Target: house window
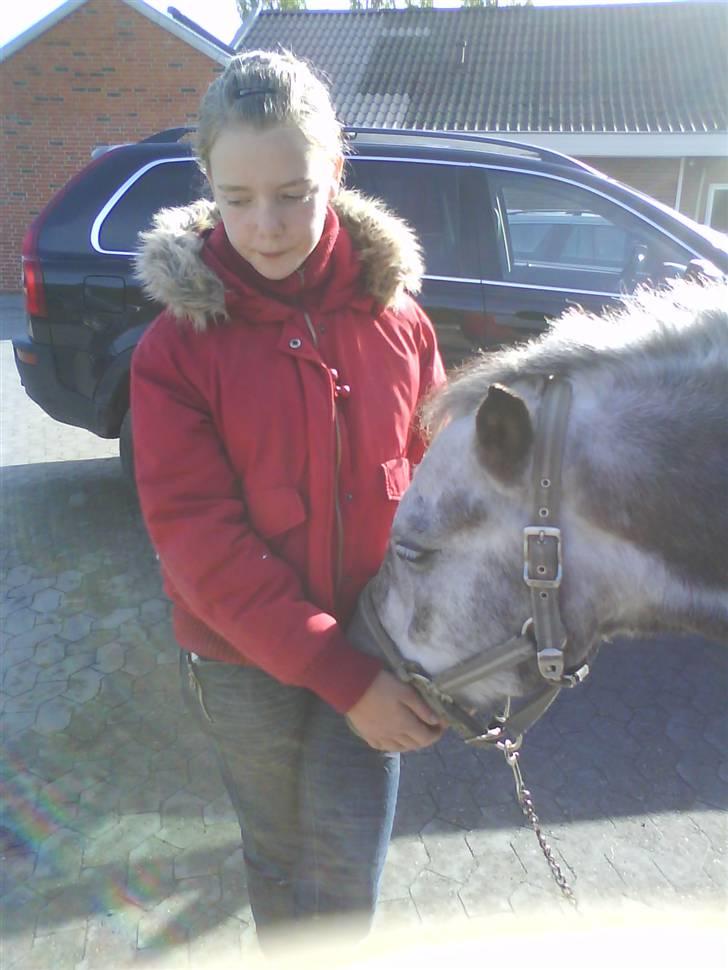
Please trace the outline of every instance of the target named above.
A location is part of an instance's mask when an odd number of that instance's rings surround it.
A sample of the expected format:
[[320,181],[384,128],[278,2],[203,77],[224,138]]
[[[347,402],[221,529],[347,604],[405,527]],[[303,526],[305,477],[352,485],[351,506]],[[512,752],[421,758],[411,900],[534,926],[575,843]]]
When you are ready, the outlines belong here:
[[728,233],[728,184],[723,183],[710,185],[706,205],[705,224],[713,228],[722,232]]

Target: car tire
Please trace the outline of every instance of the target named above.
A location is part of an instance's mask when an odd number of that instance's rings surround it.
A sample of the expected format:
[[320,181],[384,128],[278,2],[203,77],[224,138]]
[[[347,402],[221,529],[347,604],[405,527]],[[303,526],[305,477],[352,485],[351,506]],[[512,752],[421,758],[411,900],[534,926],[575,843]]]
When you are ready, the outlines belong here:
[[129,408],[124,417],[120,428],[119,443],[119,452],[122,469],[129,485],[136,491],[132,430],[131,410]]

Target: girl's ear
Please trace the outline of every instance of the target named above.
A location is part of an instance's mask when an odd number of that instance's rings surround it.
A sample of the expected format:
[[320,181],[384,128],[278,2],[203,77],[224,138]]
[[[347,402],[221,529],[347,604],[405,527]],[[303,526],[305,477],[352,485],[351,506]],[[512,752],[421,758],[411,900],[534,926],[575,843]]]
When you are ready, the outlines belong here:
[[329,201],[332,202],[338,193],[340,187],[344,164],[344,157],[340,153],[335,160],[331,186],[329,192]]

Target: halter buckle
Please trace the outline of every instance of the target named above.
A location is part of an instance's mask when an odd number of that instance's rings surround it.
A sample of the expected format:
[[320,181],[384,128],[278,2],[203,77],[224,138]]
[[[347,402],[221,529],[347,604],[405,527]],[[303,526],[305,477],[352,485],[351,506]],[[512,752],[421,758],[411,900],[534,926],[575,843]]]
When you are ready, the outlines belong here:
[[[533,589],[554,589],[560,586],[563,573],[561,547],[561,530],[555,527],[539,526],[530,526],[523,529],[523,551],[524,561],[523,578],[526,585]],[[541,575],[532,575],[533,571],[546,570],[546,565],[542,562],[534,564],[531,540],[536,540],[544,553],[547,542],[552,541],[554,545],[554,556],[556,567],[555,576],[545,578]],[[546,557],[539,556],[539,560]]]

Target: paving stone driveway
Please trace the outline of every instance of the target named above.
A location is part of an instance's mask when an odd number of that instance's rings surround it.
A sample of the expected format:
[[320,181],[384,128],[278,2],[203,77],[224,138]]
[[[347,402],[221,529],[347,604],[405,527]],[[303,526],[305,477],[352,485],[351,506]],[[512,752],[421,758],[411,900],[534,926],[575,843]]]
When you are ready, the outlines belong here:
[[[87,970],[161,962],[165,967],[200,966],[212,946],[229,954],[256,952],[233,813],[205,748],[187,725],[177,695],[174,645],[153,554],[116,460],[116,445],[54,423],[25,397],[16,380],[9,339],[0,340],[2,375],[2,668],[3,803],[0,967],[4,969]],[[726,857],[728,652],[697,640],[615,646],[603,650],[591,682],[561,699],[528,736],[521,763],[546,831],[583,907],[726,908]],[[382,921],[400,924],[499,914],[520,917],[563,907],[533,835],[515,805],[510,772],[496,753],[471,751],[448,737],[436,749],[406,757],[396,829],[383,886]],[[0,298],[3,337],[23,326],[17,302]]]

